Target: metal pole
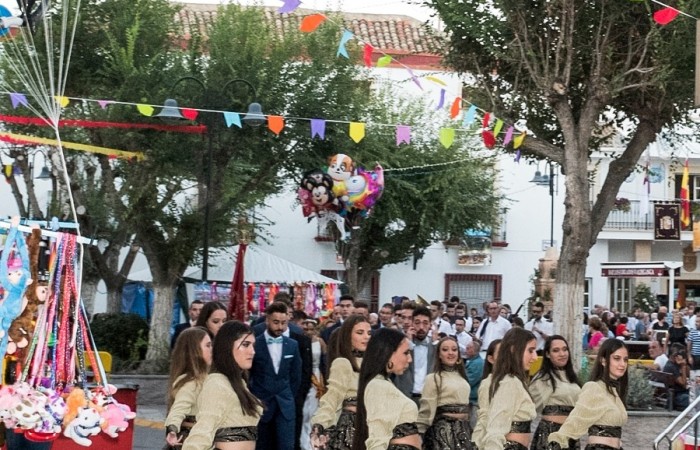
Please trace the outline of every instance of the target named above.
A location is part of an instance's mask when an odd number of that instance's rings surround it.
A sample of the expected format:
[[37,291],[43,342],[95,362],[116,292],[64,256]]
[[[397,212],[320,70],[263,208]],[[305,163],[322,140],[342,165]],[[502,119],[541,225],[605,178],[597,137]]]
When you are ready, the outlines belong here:
[[553,247],[553,241],[554,219],[554,175],[553,170],[554,166],[550,161],[550,167],[549,188],[549,192],[551,200],[550,215],[550,247]]
[[207,158],[205,180],[206,185],[205,190],[204,226],[203,235],[203,251],[202,276],[201,281],[206,282],[208,278],[209,243],[210,208],[210,190],[212,165],[213,139],[211,127],[207,126],[208,147],[207,152]]
[[27,219],[31,219],[31,206],[30,191],[32,191],[34,182],[33,181],[33,162],[30,161],[29,166],[29,181],[27,189]]

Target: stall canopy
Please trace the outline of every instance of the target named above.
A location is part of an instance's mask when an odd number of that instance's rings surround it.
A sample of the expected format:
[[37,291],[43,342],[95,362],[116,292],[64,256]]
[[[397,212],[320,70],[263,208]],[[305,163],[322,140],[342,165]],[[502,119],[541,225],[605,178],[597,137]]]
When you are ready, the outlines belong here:
[[658,277],[669,276],[669,269],[673,269],[675,277],[680,275],[680,264],[673,261],[655,261],[653,262],[611,262],[601,263],[602,273],[601,275],[605,277],[616,277],[620,278],[633,277]]
[[[329,283],[342,284],[342,282],[322,275],[267,252],[255,246],[249,245],[246,252],[244,268],[244,282],[277,283]],[[209,258],[209,269],[208,274],[209,282],[231,283],[233,276],[239,246],[233,246],[216,250]],[[191,266],[185,272],[184,277],[186,282],[197,282],[201,280],[201,267]]]

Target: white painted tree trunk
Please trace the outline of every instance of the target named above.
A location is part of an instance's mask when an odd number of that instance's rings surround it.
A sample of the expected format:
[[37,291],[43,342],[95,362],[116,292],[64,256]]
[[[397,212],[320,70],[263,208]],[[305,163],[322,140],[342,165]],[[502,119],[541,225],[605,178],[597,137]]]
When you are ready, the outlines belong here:
[[146,358],[147,363],[152,366],[146,369],[161,370],[167,367],[168,363],[169,353],[170,325],[171,321],[174,297],[174,286],[154,283],[153,287],[154,291],[154,307],[149,334],[149,343]]

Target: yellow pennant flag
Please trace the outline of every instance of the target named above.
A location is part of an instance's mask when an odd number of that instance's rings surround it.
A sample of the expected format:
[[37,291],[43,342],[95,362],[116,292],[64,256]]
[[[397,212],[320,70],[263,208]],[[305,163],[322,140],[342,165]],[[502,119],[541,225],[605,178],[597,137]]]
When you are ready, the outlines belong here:
[[499,119],[498,119],[494,127],[493,132],[494,136],[497,138],[504,124],[503,120]]
[[352,139],[355,143],[359,143],[365,136],[365,124],[358,122],[351,122],[349,126],[349,134]]
[[387,66],[391,63],[392,59],[392,57],[388,55],[384,55],[377,60],[377,67],[383,67]]
[[62,108],[64,108],[68,106],[70,102],[69,98],[64,96],[55,96],[55,99]]
[[526,136],[526,132],[523,132],[523,133],[515,137],[513,141],[513,148],[515,149],[519,148],[522,144]]
[[434,76],[427,76],[424,78],[442,86],[447,86],[447,84],[445,82],[438,78]]
[[440,142],[445,148],[449,148],[453,144],[455,136],[455,130],[451,128],[441,128],[440,131],[439,138]]
[[138,111],[143,115],[149,117],[153,116],[154,109],[152,106],[143,104],[137,104],[136,106]]

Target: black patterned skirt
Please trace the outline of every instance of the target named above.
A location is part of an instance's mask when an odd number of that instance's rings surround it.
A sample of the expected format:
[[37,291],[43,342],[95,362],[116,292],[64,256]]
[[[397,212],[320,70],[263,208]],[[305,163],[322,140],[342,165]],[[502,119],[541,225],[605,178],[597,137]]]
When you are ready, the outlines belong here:
[[[530,448],[530,450],[546,450],[548,445],[548,438],[550,434],[559,431],[562,425],[545,419],[541,419],[535,432],[533,438]],[[568,447],[563,447],[562,450],[575,450],[580,448],[579,440],[569,439],[569,443]]]
[[619,447],[613,447],[608,445],[602,444],[588,444],[585,446],[585,450],[623,450],[622,447],[618,448]]
[[[417,435],[419,434],[417,426],[415,423],[402,423],[395,426],[392,432],[392,439],[397,439],[405,437],[412,435]],[[386,450],[421,450],[414,446],[406,444],[389,444]]]
[[464,419],[458,419],[444,414],[468,414],[469,409],[468,405],[455,404],[453,405],[444,405],[438,407],[432,424],[425,433],[423,445],[424,450],[449,450],[453,449],[462,450],[472,450],[471,437],[472,432],[468,418]]
[[336,425],[329,427],[326,433],[328,437],[328,442],[326,448],[330,450],[349,450],[352,448],[355,431],[355,412],[343,409]]
[[247,427],[236,427],[220,428],[215,431],[214,444],[218,443],[256,441],[258,435],[256,426],[251,426]]
[[[187,415],[183,420],[180,426],[180,431],[176,433],[179,439],[182,444],[189,435],[191,429],[196,422],[195,416],[191,415]],[[181,444],[177,446],[171,446],[166,444],[163,448],[163,450],[177,450],[181,449]]]
[[503,450],[528,450],[527,447],[522,444],[518,442],[513,441],[509,441],[507,440],[503,448]]

